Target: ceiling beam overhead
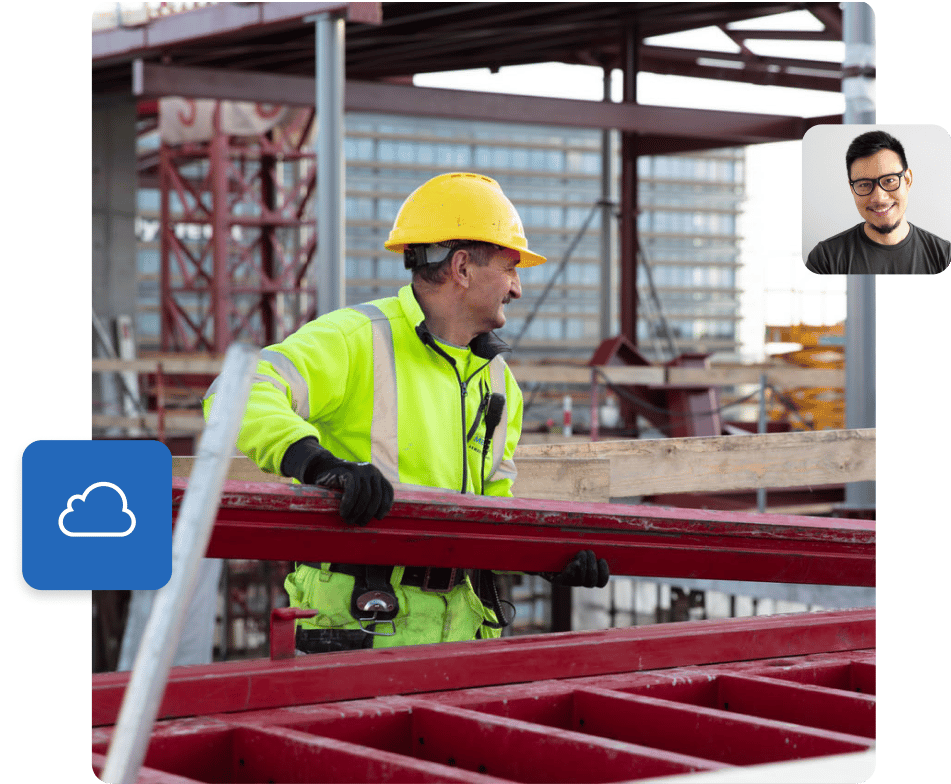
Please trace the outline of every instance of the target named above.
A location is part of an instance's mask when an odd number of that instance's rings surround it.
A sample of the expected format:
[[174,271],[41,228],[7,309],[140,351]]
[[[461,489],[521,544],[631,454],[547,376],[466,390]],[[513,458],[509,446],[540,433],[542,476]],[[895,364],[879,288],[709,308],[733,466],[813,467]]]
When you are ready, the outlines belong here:
[[[405,115],[506,122],[541,122],[557,126],[616,129],[640,133],[652,149],[657,149],[661,139],[669,137],[677,141],[678,151],[774,141],[800,139],[811,124],[830,119],[665,107],[416,87],[407,85],[347,80],[345,92],[345,110],[356,112],[379,112]],[[182,97],[250,101],[309,106],[313,105],[316,86],[313,78],[220,69],[194,68],[138,63],[135,68],[134,92],[141,98],[158,98],[171,95]]]

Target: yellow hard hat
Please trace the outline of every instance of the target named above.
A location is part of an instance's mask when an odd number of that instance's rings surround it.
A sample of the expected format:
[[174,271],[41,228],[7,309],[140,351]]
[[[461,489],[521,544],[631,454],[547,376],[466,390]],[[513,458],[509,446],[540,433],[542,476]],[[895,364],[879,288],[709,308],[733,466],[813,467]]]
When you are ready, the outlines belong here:
[[546,258],[529,250],[523,226],[515,207],[502,191],[498,182],[486,176],[472,173],[446,173],[433,178],[419,187],[405,200],[398,213],[388,239],[384,244],[386,249],[400,253],[409,245],[442,243],[451,240],[473,240],[494,244],[517,251],[519,255],[519,267],[529,267],[544,263]]

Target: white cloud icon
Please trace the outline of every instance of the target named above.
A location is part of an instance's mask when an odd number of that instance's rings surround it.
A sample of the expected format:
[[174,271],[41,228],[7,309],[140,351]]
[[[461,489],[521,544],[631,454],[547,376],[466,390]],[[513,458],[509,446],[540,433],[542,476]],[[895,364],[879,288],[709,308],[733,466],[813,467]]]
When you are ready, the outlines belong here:
[[[121,488],[111,482],[98,482],[91,485],[80,495],[73,495],[68,499],[67,508],[62,511],[59,517],[59,528],[66,535],[72,537],[124,537],[129,535],[135,527],[136,523],[135,516],[128,507],[127,499]],[[127,530],[123,531],[87,532],[77,532],[68,530],[65,524],[65,519],[69,514],[74,512],[73,503],[78,500],[84,503],[91,491],[101,487],[110,488],[118,494],[122,502],[122,512],[130,518],[130,524]]]

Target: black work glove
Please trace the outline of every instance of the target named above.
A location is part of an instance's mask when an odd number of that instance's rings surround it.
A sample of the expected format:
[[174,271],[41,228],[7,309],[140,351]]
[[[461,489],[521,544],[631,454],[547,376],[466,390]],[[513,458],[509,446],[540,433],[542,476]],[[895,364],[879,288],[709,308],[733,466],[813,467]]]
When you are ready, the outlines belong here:
[[554,585],[583,587],[590,588],[596,587],[603,588],[608,582],[610,574],[608,563],[605,559],[597,559],[592,550],[584,550],[577,553],[561,573],[537,573]]
[[290,468],[288,475],[295,476],[303,483],[318,485],[343,491],[339,512],[347,524],[365,526],[371,518],[381,519],[390,511],[394,498],[394,492],[391,484],[376,467],[369,463],[358,463],[339,459],[317,443],[316,439],[309,438],[292,446],[288,451],[290,458],[286,457],[281,469]]

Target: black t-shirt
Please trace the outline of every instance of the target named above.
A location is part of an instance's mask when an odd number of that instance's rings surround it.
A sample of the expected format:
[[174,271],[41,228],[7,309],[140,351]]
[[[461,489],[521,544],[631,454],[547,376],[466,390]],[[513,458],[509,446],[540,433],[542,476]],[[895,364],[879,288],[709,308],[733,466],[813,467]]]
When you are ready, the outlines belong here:
[[885,245],[874,242],[865,234],[863,222],[851,228],[819,243],[809,254],[806,265],[810,271],[822,274],[932,274],[944,271],[951,262],[951,242],[944,240],[929,232],[909,223],[909,234],[897,245]]

